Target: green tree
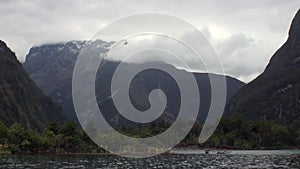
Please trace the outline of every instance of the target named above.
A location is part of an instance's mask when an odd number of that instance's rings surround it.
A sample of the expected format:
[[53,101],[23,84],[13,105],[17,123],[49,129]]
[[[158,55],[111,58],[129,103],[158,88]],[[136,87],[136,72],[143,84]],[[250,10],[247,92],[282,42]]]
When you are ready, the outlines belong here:
[[48,124],[47,129],[51,131],[56,135],[59,133],[60,127],[57,121],[52,121]]
[[65,122],[61,128],[59,132],[63,137],[62,137],[61,147],[62,148],[66,151],[72,151],[70,152],[77,150],[79,146],[80,138],[78,133],[76,129],[76,124],[73,122]]
[[65,122],[59,131],[59,133],[64,135],[65,136],[75,136],[77,131],[76,130],[76,124],[74,122],[68,121],[70,122]]
[[1,121],[0,122],[0,144],[2,147],[3,150],[8,143],[8,129],[5,124]]
[[28,134],[22,126],[22,125],[18,123],[15,123],[10,126],[8,134],[9,138],[9,145],[8,143],[9,148],[13,153],[17,152],[21,152],[23,150],[20,148],[24,147],[24,145],[28,143],[29,136]]

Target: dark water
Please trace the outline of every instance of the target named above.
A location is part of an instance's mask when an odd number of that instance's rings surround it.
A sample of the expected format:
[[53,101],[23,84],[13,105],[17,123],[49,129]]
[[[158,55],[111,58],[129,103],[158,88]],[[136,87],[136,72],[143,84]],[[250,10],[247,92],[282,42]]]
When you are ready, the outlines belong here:
[[38,168],[42,169],[55,168],[81,168],[154,168],[300,168],[300,150],[292,151],[287,151],[282,150],[278,151],[235,151],[227,152],[224,154],[216,154],[216,152],[212,152],[208,155],[201,151],[174,151],[179,154],[165,155],[161,155],[149,158],[141,159],[124,158],[122,157],[107,155],[108,156],[100,155],[71,155],[41,156],[36,155],[32,156],[0,156],[0,168],[10,169],[13,168],[23,169],[28,168]]

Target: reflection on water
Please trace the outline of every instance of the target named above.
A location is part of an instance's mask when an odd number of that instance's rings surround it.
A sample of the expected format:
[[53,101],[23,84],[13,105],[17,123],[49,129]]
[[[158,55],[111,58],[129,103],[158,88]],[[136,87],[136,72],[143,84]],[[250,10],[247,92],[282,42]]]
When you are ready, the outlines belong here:
[[172,155],[161,155],[149,158],[139,159],[126,158],[109,155],[67,155],[45,156],[47,155],[40,156],[36,155],[32,156],[0,156],[0,168],[10,169],[13,168],[39,168],[43,169],[52,168],[299,168],[300,164],[300,150],[288,151],[281,150],[279,151],[233,151],[227,152],[223,154],[217,154],[217,151],[211,151],[210,154],[204,154],[204,151],[194,150],[175,150]]

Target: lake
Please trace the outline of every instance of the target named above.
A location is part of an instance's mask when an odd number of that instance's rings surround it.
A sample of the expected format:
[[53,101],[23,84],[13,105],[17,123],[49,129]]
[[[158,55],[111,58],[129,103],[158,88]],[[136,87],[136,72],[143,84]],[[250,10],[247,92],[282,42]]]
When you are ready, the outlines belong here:
[[300,168],[300,150],[251,150],[243,151],[245,150],[237,151],[238,150],[224,152],[216,151],[211,151],[207,154],[201,150],[172,150],[173,154],[163,155],[142,159],[137,159],[127,158],[110,155],[25,155],[21,156],[9,155],[0,155],[0,168],[10,169],[37,168],[43,169],[52,168],[60,168],[64,169],[71,168],[79,169],[84,168]]

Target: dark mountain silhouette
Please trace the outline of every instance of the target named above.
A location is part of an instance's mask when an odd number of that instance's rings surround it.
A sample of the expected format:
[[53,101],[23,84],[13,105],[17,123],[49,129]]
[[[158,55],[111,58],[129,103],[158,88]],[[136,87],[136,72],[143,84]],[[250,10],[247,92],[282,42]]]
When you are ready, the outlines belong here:
[[50,99],[49,97],[45,96],[35,83],[31,80],[25,71],[22,66],[18,61],[15,55],[7,46],[4,42],[0,40],[0,94],[1,98],[0,105],[0,120],[4,122],[5,124],[10,125],[15,122],[20,123],[29,129],[35,130],[36,129],[40,130],[45,127],[47,123],[51,120],[56,120],[60,121],[64,120],[64,117],[61,108]]
[[229,116],[234,116],[242,113],[246,118],[255,120],[260,119],[264,119],[270,121],[275,121],[287,125],[296,126],[300,127],[300,11],[298,11],[292,22],[289,33],[289,36],[287,40],[280,49],[275,52],[265,70],[261,75],[238,91],[236,95],[232,99],[229,105],[228,105],[226,114]]

